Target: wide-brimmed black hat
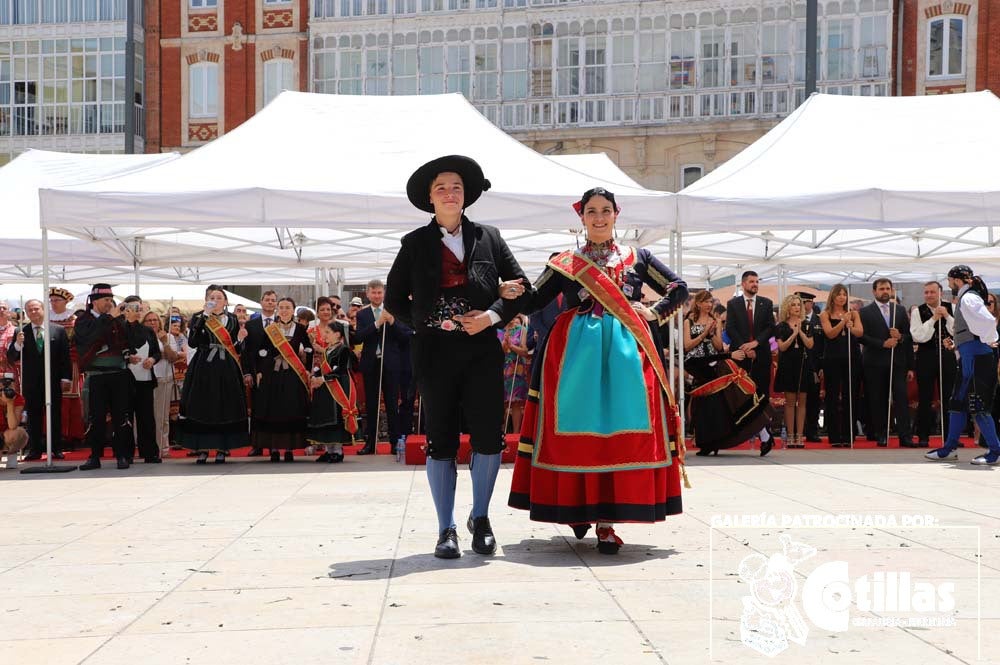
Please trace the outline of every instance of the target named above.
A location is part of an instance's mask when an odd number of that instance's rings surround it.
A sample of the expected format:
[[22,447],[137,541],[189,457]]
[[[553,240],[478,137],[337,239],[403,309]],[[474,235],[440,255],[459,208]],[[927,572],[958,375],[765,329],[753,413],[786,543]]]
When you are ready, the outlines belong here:
[[407,194],[410,201],[414,206],[423,211],[433,213],[434,208],[430,200],[430,185],[439,174],[449,172],[457,173],[462,179],[464,190],[464,208],[468,208],[475,203],[484,191],[488,191],[491,185],[484,175],[482,169],[476,161],[468,157],[460,155],[448,155],[429,161],[417,169],[409,178],[407,184]]

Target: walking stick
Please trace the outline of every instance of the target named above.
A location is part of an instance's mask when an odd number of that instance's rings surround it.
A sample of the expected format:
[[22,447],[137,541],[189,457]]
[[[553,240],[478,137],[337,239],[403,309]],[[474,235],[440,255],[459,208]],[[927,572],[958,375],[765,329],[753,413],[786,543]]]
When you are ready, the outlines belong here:
[[[23,295],[20,295],[20,312],[18,320],[18,324],[16,327],[17,331],[23,330],[24,323],[23,318],[25,317],[24,310],[24,304]],[[23,386],[23,358],[22,358],[20,367],[18,369],[18,377],[19,389],[18,391],[20,395],[24,395]],[[27,336],[24,340],[27,341]]]
[[848,410],[849,418],[848,429],[850,433],[849,446],[853,450],[855,436],[855,424],[853,416],[853,361],[851,349],[852,347],[852,335],[851,328],[848,321],[846,320],[850,313],[850,309],[845,312],[845,332],[847,344],[848,374]]
[[[169,451],[170,439],[169,431],[170,425],[170,410],[173,394],[173,386],[174,380],[172,363],[167,366],[168,377],[170,381],[171,390],[168,392],[163,416],[163,422],[166,428],[167,447]],[[167,334],[167,340],[164,346],[164,350],[170,345],[170,320],[172,313],[174,299],[171,297],[165,316],[166,325],[164,329]],[[162,357],[165,361],[165,352]],[[162,458],[162,449],[160,452]]]
[[506,433],[509,421],[511,415],[513,394],[515,385],[516,377],[520,356],[515,353],[515,362],[509,394],[507,402],[507,406],[503,430]]
[[[897,345],[892,347],[890,351],[889,382],[889,396],[887,404],[886,435],[886,446],[888,446],[888,442],[891,423],[891,417],[893,401],[893,383],[894,361],[894,352]],[[895,321],[896,305],[894,300],[890,299],[891,308],[890,313],[890,321],[889,330],[891,339],[891,332],[895,326]]]
[[[382,394],[382,390],[384,370],[385,344],[386,334],[388,323],[384,322],[382,326],[382,339],[380,349],[381,350],[380,363],[379,388],[376,397],[375,409],[376,413],[376,424],[373,444],[377,450],[377,441],[379,434],[380,412],[380,402]],[[394,453],[397,442],[392,442]],[[371,452],[376,455],[376,449]]]
[[939,393],[939,414],[942,443],[942,448],[945,444],[945,421],[944,416],[945,412],[944,405],[943,376],[943,351],[942,346],[944,341],[941,323],[941,319],[938,319],[937,325],[938,329],[938,345],[937,343],[939,374],[938,373]]

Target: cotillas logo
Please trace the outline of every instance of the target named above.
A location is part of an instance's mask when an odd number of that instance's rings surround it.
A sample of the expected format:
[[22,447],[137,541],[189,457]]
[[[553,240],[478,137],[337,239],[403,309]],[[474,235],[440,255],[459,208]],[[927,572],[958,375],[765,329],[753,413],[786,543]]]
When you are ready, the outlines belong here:
[[[816,554],[816,549],[782,534],[779,538],[783,551],[767,557],[755,553],[744,558],[739,565],[739,576],[749,587],[751,594],[742,598],[743,610],[740,623],[741,642],[765,656],[774,656],[788,649],[790,641],[804,646],[809,632],[803,612],[812,624],[825,631],[845,632],[851,624],[850,608],[853,603],[860,612],[911,612],[923,614],[951,612],[955,608],[953,583],[932,584],[927,582],[913,582],[908,572],[879,572],[851,580],[847,561],[835,561],[824,563],[811,572],[802,584],[801,612],[795,602],[799,585],[794,573],[798,565]],[[854,625],[868,625],[862,621],[856,621]]]

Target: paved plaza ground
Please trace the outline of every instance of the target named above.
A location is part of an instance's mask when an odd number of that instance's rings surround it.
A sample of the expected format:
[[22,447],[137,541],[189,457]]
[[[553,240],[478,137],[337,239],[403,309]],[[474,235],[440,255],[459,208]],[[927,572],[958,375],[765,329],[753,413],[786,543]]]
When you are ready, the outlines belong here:
[[[488,559],[471,552],[469,534],[460,528],[463,558],[447,562],[431,557],[437,526],[423,468],[401,466],[389,457],[350,458],[342,465],[236,460],[225,465],[196,466],[189,460],[47,476],[0,473],[0,665],[229,665],[551,663],[619,665],[637,663],[1000,663],[1000,468],[978,468],[967,462],[980,451],[966,448],[958,465],[923,462],[921,450],[777,450],[763,460],[750,451],[690,460],[684,515],[658,525],[623,525],[618,531],[627,544],[616,558],[597,553],[593,536],[578,542],[567,527],[529,522],[525,514],[505,507],[512,468],[502,469],[491,516],[501,549]],[[471,506],[470,481],[464,467],[459,474],[459,522]],[[833,515],[883,520],[855,526],[830,524]],[[819,603],[802,598],[806,588],[819,589]],[[745,642],[778,652],[772,659],[760,654]],[[847,577],[837,578],[837,561],[845,562]],[[828,628],[848,616],[847,630]],[[839,614],[846,589],[850,607]]]

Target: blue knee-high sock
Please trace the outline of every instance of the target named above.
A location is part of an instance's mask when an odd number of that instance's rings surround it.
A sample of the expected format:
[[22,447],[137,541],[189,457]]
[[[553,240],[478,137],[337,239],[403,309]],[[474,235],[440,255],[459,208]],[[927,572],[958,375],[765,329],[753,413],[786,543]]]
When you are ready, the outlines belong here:
[[967,414],[963,411],[949,411],[948,434],[944,447],[949,450],[957,449],[959,443],[958,438],[964,430],[967,422]]
[[439,523],[439,531],[443,531],[448,528],[455,528],[454,511],[457,477],[457,471],[455,459],[439,460],[428,457],[426,461],[426,471]]
[[501,464],[501,454],[486,455],[473,452],[470,464],[470,472],[472,480],[473,494],[473,506],[471,515],[473,518],[478,517],[488,516],[489,505]]
[[987,413],[977,413],[974,417],[974,419],[984,437],[991,454],[1000,454],[1000,440],[998,440],[998,434],[996,430],[995,423],[991,415]]

